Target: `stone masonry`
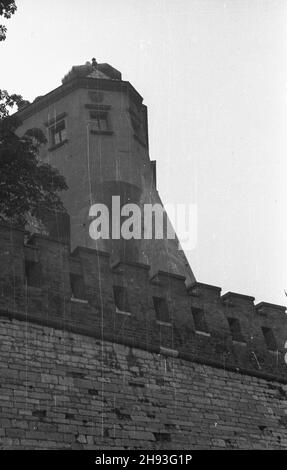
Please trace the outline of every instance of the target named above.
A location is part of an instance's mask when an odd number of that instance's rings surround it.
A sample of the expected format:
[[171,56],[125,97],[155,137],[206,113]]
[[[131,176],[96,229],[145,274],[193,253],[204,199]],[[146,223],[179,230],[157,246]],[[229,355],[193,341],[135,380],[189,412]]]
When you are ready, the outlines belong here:
[[[287,370],[284,358],[287,335],[285,307],[262,302],[256,305],[252,297],[234,293],[221,294],[218,287],[197,283],[187,289],[184,277],[160,271],[150,277],[149,266],[138,263],[111,263],[109,254],[81,247],[70,253],[69,246],[43,236],[28,238],[23,231],[0,225],[0,375],[0,448],[5,449],[238,449],[287,449]],[[114,286],[125,290],[128,300],[126,311],[118,308]],[[154,299],[164,299],[164,309],[158,309]],[[73,283],[75,279],[80,282],[76,297]],[[166,318],[160,317],[163,310]]]

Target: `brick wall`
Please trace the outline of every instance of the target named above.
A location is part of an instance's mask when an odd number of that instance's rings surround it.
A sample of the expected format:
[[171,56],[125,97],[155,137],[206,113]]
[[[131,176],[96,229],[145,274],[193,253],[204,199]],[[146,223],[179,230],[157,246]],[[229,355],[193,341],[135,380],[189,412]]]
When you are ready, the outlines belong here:
[[[0,436],[2,447],[119,448],[266,448],[286,447],[286,401],[287,367],[285,362],[287,331],[285,307],[262,302],[256,305],[252,297],[236,293],[221,294],[221,288],[199,283],[186,290],[184,277],[161,272],[151,276],[149,266],[137,263],[119,263],[113,266],[107,253],[80,247],[71,254],[68,246],[55,240],[37,236],[27,240],[23,231],[0,226]],[[114,293],[115,286],[126,291],[125,309],[117,308]],[[154,302],[154,297],[165,302]]]
[[279,383],[184,360],[129,347],[30,323],[2,318],[0,325],[0,371],[1,377],[0,400],[1,422],[0,437],[1,448],[43,448],[92,449],[115,448],[162,449],[192,449],[287,448],[287,417],[286,412],[287,386]]

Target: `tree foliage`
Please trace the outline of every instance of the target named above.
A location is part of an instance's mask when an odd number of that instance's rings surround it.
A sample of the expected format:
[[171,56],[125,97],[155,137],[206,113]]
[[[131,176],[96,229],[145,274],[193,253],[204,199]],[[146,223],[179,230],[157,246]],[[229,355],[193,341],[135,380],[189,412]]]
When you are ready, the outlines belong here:
[[6,90],[0,90],[0,221],[23,225],[29,223],[33,218],[40,221],[44,221],[46,216],[52,212],[65,212],[59,193],[67,188],[64,177],[54,168],[47,164],[43,164],[39,158],[39,148],[47,141],[41,130],[36,128],[28,130],[22,137],[15,132],[21,123],[17,115],[9,115],[9,110],[23,101],[20,95],[9,95]]
[[[17,7],[14,0],[0,0],[0,16],[2,16],[6,19],[9,19],[14,14],[17,9]],[[2,41],[6,39],[6,35],[7,29],[4,25],[0,25],[0,41]]]
[[[65,209],[59,195],[60,192],[67,189],[65,180],[56,169],[47,164],[43,164],[39,159],[39,147],[47,142],[42,131],[36,128],[30,129],[23,136],[19,136],[15,130],[22,124],[16,114],[9,115],[16,105],[19,109],[24,102],[21,96],[17,94],[10,94],[5,90],[0,90],[0,222],[7,222],[23,226],[33,224],[39,226],[51,217],[51,213],[66,213]],[[9,19],[16,12],[17,8],[14,0],[0,0],[0,16]],[[5,41],[7,28],[0,24],[0,41]]]

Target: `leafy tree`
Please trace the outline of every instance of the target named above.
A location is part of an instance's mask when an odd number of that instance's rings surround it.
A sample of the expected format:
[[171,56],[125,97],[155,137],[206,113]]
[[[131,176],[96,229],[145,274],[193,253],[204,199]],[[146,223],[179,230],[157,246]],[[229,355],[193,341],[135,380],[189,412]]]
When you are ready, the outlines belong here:
[[[0,90],[0,222],[7,222],[28,227],[37,231],[44,229],[45,223],[54,215],[67,214],[59,195],[60,191],[66,190],[67,186],[64,177],[60,175],[58,171],[49,165],[41,163],[38,157],[40,146],[46,143],[45,135],[38,129],[29,129],[21,138],[15,131],[22,123],[16,115],[9,115],[16,105],[19,109],[25,102],[19,94],[10,94],[5,90]],[[9,19],[15,12],[17,8],[14,0],[0,0],[0,16]],[[0,24],[0,41],[5,40],[7,28]]]
[[9,95],[7,91],[0,89],[0,221],[7,222],[23,226],[31,224],[31,220],[40,221],[44,223],[47,218],[51,217],[51,213],[66,213],[59,195],[60,191],[66,190],[67,186],[64,177],[54,168],[47,164],[43,164],[39,159],[39,149],[46,141],[45,137],[40,129],[30,129],[22,136],[17,135],[16,130],[21,123],[17,115],[9,115],[9,111],[16,105],[20,107],[23,101],[20,95]]
[[[0,0],[0,16],[2,16],[7,19],[11,18],[11,17],[15,12],[17,9],[17,7],[14,0]],[[4,25],[0,25],[0,41],[2,41],[6,39],[6,35],[7,29]]]

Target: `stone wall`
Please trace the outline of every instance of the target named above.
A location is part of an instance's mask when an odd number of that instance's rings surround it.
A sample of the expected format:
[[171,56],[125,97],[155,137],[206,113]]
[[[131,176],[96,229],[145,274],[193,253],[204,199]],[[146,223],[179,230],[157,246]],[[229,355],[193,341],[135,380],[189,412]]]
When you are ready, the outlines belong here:
[[232,449],[249,448],[254,449],[287,448],[287,417],[286,412],[287,386],[279,383],[230,371],[104,341],[47,327],[15,320],[1,319],[0,328],[1,419],[0,440],[1,448],[33,448],[102,449],[106,448],[149,449]]
[[[137,263],[119,263],[111,266],[109,254],[80,247],[71,254],[68,245],[38,235],[29,240],[23,231],[0,226],[0,437],[2,448],[151,448],[155,449],[238,448],[287,448],[286,392],[287,372],[285,359],[287,332],[285,308],[263,302],[255,305],[252,297],[234,293],[221,294],[220,288],[198,283],[187,290],[182,276],[159,272],[151,277],[148,266]],[[117,305],[114,287],[125,291],[124,307]],[[163,301],[159,309],[155,299]]]

